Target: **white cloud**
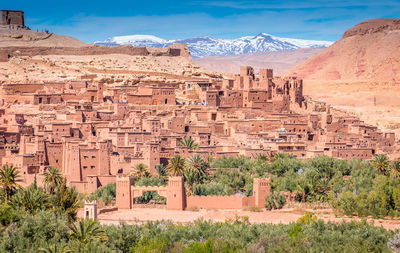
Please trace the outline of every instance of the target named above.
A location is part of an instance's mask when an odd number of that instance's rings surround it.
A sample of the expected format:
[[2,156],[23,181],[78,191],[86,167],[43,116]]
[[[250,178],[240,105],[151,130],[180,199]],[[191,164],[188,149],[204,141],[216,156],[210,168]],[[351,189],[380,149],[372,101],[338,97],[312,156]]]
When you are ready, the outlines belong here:
[[[209,36],[221,38],[235,38],[247,35],[254,35],[263,32],[283,37],[289,37],[302,39],[325,40],[337,40],[345,30],[366,19],[395,16],[397,9],[392,9],[393,13],[388,13],[387,8],[378,6],[368,7],[363,7],[363,11],[355,11],[350,8],[332,8],[322,11],[318,9],[303,9],[304,4],[300,4],[300,9],[272,9],[216,16],[201,12],[182,14],[142,16],[122,17],[105,17],[78,15],[66,20],[62,23],[53,24],[34,20],[32,28],[46,28],[53,32],[73,36],[86,42],[92,42],[98,40],[103,40],[109,37],[115,36],[137,34],[148,34],[167,39],[180,39],[199,36]],[[344,3],[348,1],[335,1],[331,5]],[[273,2],[267,6],[278,6],[277,2]],[[307,1],[309,6],[315,6],[312,1]],[[253,0],[253,4],[258,2]],[[226,4],[231,2],[223,2]]]

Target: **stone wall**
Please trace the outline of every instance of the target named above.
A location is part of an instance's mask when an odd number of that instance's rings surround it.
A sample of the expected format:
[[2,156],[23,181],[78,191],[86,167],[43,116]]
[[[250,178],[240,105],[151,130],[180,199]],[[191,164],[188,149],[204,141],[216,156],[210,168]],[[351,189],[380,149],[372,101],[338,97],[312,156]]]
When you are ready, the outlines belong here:
[[[245,201],[243,200],[248,198],[250,197],[236,196],[188,196],[187,199],[187,209],[198,209],[196,208],[205,209],[241,209],[244,207],[246,207],[254,205],[254,203],[249,203],[249,201]],[[244,206],[244,203],[248,205],[249,206]]]
[[25,56],[48,55],[95,55],[118,54],[136,55],[145,56],[150,54],[146,48],[146,47],[119,46],[112,47],[97,46],[90,46],[86,47],[77,48],[69,47],[5,47],[0,49],[0,54],[6,53],[11,56]]
[[13,56],[25,56],[48,55],[96,55],[119,54],[123,54],[135,56],[145,56],[149,55],[158,56],[187,56],[188,54],[184,48],[171,48],[149,49],[145,47],[135,47],[127,45],[119,46],[113,46],[109,47],[96,45],[97,46],[90,46],[77,48],[75,47],[4,47],[0,49],[0,62],[8,61],[9,58]]
[[167,209],[172,210],[182,210],[195,208],[208,209],[241,209],[256,206],[260,208],[264,208],[265,198],[270,192],[270,180],[267,178],[255,178],[253,185],[253,196],[248,197],[239,195],[227,196],[186,196],[183,177],[171,177],[169,178],[167,187],[150,187],[152,186],[133,187],[133,179],[127,176],[117,176],[116,201],[116,206],[120,209],[131,209],[132,207],[134,197],[142,195],[144,191],[157,191],[162,196],[167,197]]

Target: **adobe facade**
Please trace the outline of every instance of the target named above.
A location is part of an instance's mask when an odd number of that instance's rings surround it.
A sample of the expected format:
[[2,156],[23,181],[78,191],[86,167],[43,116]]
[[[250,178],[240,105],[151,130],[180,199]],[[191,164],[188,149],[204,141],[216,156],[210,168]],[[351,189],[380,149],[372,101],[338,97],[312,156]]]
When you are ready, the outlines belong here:
[[[31,184],[36,176],[41,177],[50,166],[59,168],[66,177],[69,184],[74,186],[81,192],[93,192],[99,187],[117,181],[118,175],[128,175],[139,163],[144,163],[151,173],[156,173],[155,166],[159,164],[167,164],[169,159],[178,153],[185,158],[198,154],[204,157],[212,156],[216,158],[243,155],[253,157],[264,153],[268,158],[279,152],[285,152],[300,158],[309,158],[322,155],[343,159],[372,159],[376,153],[385,153],[396,159],[398,147],[394,134],[382,132],[376,127],[368,125],[357,118],[303,96],[303,82],[295,77],[284,78],[274,77],[272,69],[261,69],[258,74],[250,67],[241,67],[240,74],[228,79],[193,80],[189,79],[176,82],[136,82],[125,85],[116,85],[107,80],[36,83],[2,83],[0,91],[0,164],[13,164],[19,168],[24,179],[23,185]],[[179,145],[180,139],[191,137],[199,145],[199,149],[191,150]],[[191,205],[192,201],[202,203],[203,197],[186,197],[186,206]]]

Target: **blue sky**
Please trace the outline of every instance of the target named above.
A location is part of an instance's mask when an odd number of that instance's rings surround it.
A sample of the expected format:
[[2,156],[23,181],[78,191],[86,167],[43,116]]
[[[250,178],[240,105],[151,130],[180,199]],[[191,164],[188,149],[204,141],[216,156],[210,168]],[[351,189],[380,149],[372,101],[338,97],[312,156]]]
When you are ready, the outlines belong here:
[[26,24],[33,29],[47,29],[55,33],[73,36],[85,42],[92,42],[114,36],[137,34],[150,34],[166,39],[178,39],[201,36],[208,36],[231,39],[249,35],[256,35],[263,32],[282,37],[333,41],[339,39],[345,30],[364,20],[375,18],[400,18],[400,0],[375,1],[369,0],[357,0],[353,1],[337,0],[318,1],[314,0],[298,1],[293,0],[283,1],[274,0],[270,1],[244,1],[240,0],[212,1],[205,0],[193,1],[177,0],[145,1],[123,0],[24,0],[15,0],[0,4],[0,9],[16,9],[25,11]]

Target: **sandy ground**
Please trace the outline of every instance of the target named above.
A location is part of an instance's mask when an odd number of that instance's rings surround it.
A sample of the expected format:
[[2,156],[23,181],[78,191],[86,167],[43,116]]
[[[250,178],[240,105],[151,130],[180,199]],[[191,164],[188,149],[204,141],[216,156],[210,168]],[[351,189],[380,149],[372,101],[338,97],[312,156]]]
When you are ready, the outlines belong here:
[[383,130],[395,132],[397,137],[400,137],[400,82],[385,83],[369,82],[317,81],[304,80],[304,94],[312,97],[312,99],[325,102],[333,106],[350,112],[361,118],[361,120],[378,127]]
[[111,54],[107,55],[88,55],[84,56],[64,55],[50,55],[29,57],[25,56],[12,57],[8,62],[0,62],[0,82],[20,82],[24,83],[29,82],[59,82],[84,79],[92,79],[96,80],[107,79],[116,84],[126,84],[139,81],[170,82],[178,82],[184,79],[208,78],[211,76],[219,76],[192,63],[190,59],[183,57],[151,56],[134,56],[119,54]]
[[88,44],[82,42],[75,38],[69,36],[65,36],[56,34],[41,32],[37,32],[33,30],[23,29],[9,29],[3,26],[0,26],[0,47],[63,47],[79,47],[88,46]]
[[[279,210],[256,212],[241,210],[206,210],[202,209],[198,211],[182,211],[168,210],[161,208],[135,208],[130,210],[121,210],[109,212],[98,215],[98,218],[101,223],[109,225],[114,224],[118,224],[123,221],[129,224],[138,224],[150,221],[170,220],[177,223],[188,223],[199,219],[210,220],[214,222],[223,222],[230,219],[235,219],[239,217],[248,217],[250,223],[255,223],[288,224],[296,221],[308,211],[315,213],[319,219],[326,221],[336,222],[356,220],[361,220],[358,218],[354,218],[336,217],[331,209],[323,209],[319,210],[288,208]],[[387,229],[400,229],[400,220],[369,219],[376,226],[382,226]]]

